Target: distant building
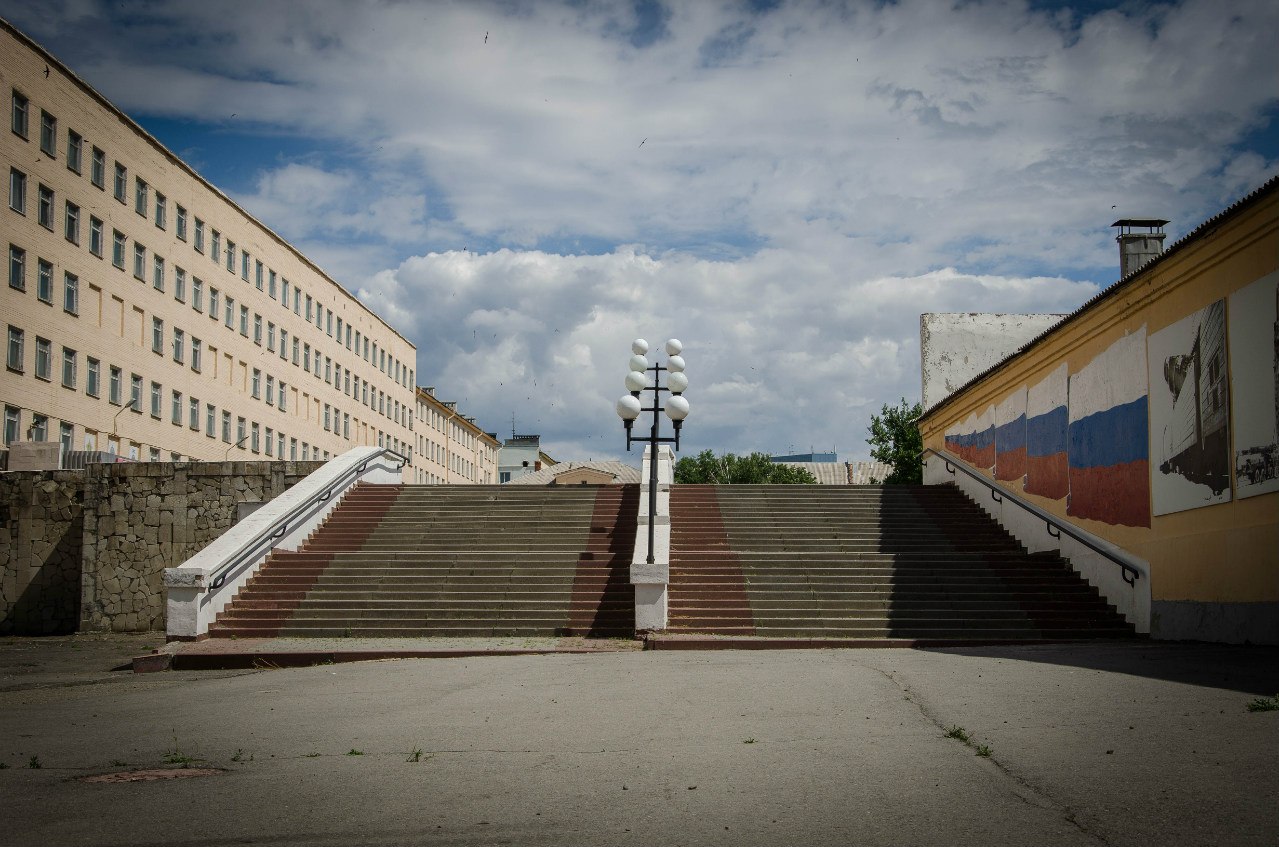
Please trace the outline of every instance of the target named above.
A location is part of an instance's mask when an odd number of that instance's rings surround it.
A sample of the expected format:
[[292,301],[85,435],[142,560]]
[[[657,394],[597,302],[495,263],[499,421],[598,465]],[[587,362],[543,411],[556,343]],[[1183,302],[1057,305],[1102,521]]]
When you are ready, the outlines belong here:
[[831,461],[778,461],[783,457],[775,457],[774,462],[803,469],[811,472],[819,485],[866,485],[882,483],[892,472],[892,467],[882,462],[864,461],[842,463]]
[[501,446],[498,458],[498,483],[507,483],[526,475],[537,472],[557,463],[540,449],[540,434],[515,434]]
[[416,390],[416,423],[411,478],[418,484],[495,484],[497,480],[497,465],[500,443],[494,434],[484,432],[472,418],[458,412],[455,402],[442,401],[435,397],[433,388],[418,386]]
[[770,456],[770,461],[774,463],[834,463],[838,461],[836,452],[825,453],[811,453],[775,456]]
[[638,484],[641,480],[640,469],[618,461],[559,462],[538,471],[513,478],[510,484],[525,485],[587,485]]

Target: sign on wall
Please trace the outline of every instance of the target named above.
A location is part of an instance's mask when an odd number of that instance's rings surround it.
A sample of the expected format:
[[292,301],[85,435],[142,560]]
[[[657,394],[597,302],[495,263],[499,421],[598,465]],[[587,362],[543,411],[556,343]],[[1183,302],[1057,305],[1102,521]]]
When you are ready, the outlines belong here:
[[1069,378],[1067,451],[1069,467],[1069,489],[1067,514],[1108,523],[1142,527],[1150,527],[1150,483],[1147,427],[1148,419],[1146,349],[1146,330],[1144,326],[1120,339]]
[[1153,459],[1151,469],[1152,506],[1154,515],[1170,514],[1230,500],[1229,404],[1225,303],[1221,299],[1150,335],[1149,346],[1150,426]]
[[1229,296],[1229,358],[1231,378],[1230,400],[1234,431],[1234,449],[1235,495],[1242,498],[1279,491],[1279,273],[1271,273]]

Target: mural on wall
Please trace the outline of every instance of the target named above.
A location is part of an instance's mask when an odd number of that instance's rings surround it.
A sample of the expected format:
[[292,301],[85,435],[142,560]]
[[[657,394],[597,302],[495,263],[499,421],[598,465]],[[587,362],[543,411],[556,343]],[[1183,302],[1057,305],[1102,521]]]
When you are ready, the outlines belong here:
[[1235,495],[1240,498],[1279,491],[1279,273],[1272,273],[1229,296],[1229,357],[1231,377],[1231,400],[1234,432]]
[[1064,499],[1069,492],[1069,472],[1067,454],[1068,415],[1067,402],[1068,379],[1067,365],[1063,363],[1046,376],[1042,381],[1029,388],[1026,394],[1026,492],[1054,499]]
[[1222,299],[1150,335],[1149,344],[1150,428],[1152,444],[1152,499],[1154,515],[1168,514],[1230,500],[1229,408],[1225,303]]
[[995,453],[993,419],[993,407],[989,407],[980,416],[973,412],[963,423],[955,425],[946,431],[946,449],[965,462],[977,468],[989,469],[995,466]]
[[1016,390],[998,405],[994,412],[995,478],[1004,481],[1021,482],[1026,474],[1026,425],[1027,391],[1024,386]]
[[1120,339],[1069,378],[1067,447],[1069,488],[1067,514],[1077,517],[1130,526],[1147,527],[1151,526],[1146,347],[1145,325]]

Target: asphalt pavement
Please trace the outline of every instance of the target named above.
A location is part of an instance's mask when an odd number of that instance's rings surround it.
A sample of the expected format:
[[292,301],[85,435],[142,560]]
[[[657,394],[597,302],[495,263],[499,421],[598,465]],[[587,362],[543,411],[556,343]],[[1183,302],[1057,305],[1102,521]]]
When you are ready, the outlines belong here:
[[0,845],[316,844],[749,845],[1276,845],[1279,833],[1279,711],[1248,711],[1248,703],[1279,694],[1279,648],[1163,644],[1056,645],[979,648],[596,653],[408,659],[280,669],[130,673],[128,658],[159,646],[157,636],[0,640]]

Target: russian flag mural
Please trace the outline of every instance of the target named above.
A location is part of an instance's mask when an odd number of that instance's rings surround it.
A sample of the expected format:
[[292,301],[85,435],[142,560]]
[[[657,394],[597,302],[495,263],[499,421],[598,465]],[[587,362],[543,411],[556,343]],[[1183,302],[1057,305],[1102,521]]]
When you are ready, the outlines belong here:
[[1146,331],[1144,326],[1118,341],[1069,378],[1068,428],[1069,494],[1067,513],[1072,516],[1131,526],[1151,526],[1148,445],[1148,403]]
[[965,421],[950,428],[946,435],[947,450],[975,468],[988,469],[993,468],[995,463],[995,452],[993,418],[993,407],[989,407],[980,416],[975,413],[970,414]]
[[995,478],[999,480],[1021,482],[1026,473],[1026,430],[1027,390],[1023,387],[1016,390],[998,405],[994,412]]
[[1054,499],[1064,499],[1069,492],[1069,469],[1067,455],[1068,411],[1067,395],[1068,387],[1067,365],[1063,363],[1040,382],[1028,389],[1026,397],[1026,492]]

